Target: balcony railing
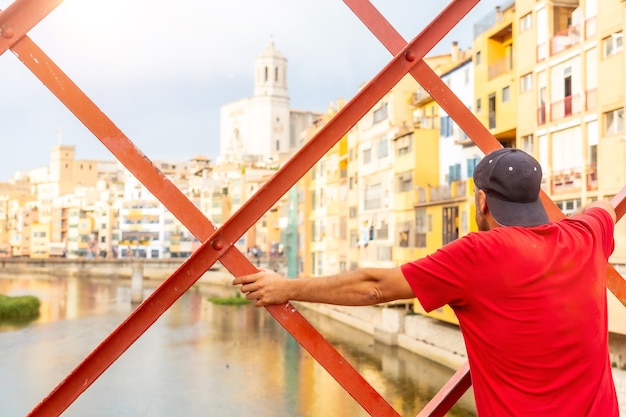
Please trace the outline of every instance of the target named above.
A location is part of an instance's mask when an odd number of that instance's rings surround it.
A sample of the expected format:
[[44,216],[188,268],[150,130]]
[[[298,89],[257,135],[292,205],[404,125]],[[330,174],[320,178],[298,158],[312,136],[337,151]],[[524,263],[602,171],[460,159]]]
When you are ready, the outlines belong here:
[[420,87],[417,92],[412,94],[411,99],[411,105],[416,107],[419,106],[423,105],[431,101],[433,101],[433,99],[427,91]]
[[493,63],[488,66],[488,79],[490,80],[494,78],[507,72],[512,70],[512,63],[511,58],[505,57]]
[[576,192],[582,189],[582,182],[583,174],[580,169],[572,169],[574,168],[553,172],[550,178],[550,181],[552,194],[567,193]]
[[538,125],[542,125],[546,123],[546,108],[545,104],[542,104],[537,110],[537,123]]
[[[598,189],[598,177],[597,164],[593,163],[586,166],[584,171],[580,168],[574,168],[553,172],[549,179],[550,185],[550,190],[553,194],[579,192],[583,186],[582,180],[586,177],[586,185],[585,187],[587,191],[594,191]],[[545,177],[541,187],[545,189],[546,181]]]
[[551,40],[551,47],[550,52],[552,56],[572,47],[580,42],[580,25],[574,25],[556,34]]
[[574,95],[568,96],[561,100],[552,103],[550,111],[550,120],[552,121],[561,119],[572,115],[582,113],[582,107],[581,96],[578,94]]
[[417,196],[416,205],[428,205],[446,202],[453,200],[465,198],[467,197],[467,180],[455,180],[449,185],[443,185],[425,188],[421,188],[417,190]]

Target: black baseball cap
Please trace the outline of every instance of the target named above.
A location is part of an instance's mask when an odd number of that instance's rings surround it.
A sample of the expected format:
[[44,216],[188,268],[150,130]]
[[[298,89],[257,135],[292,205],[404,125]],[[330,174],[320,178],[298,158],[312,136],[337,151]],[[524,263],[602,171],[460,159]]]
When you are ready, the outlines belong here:
[[532,156],[521,150],[510,148],[502,148],[487,154],[476,166],[473,174],[475,186],[486,194],[488,208],[495,220],[500,224],[506,226],[523,226],[528,227],[541,225],[549,223],[548,215],[539,196],[541,188],[542,174],[541,166]]

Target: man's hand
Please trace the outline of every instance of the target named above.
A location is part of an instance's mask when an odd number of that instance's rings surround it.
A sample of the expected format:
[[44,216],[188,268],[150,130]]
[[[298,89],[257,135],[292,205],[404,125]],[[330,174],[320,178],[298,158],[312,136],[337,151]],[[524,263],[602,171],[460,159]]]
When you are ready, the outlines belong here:
[[290,280],[280,275],[273,271],[263,269],[256,273],[237,277],[232,282],[233,285],[241,285],[241,292],[244,293],[247,299],[253,301],[257,307],[286,303],[289,299],[289,294],[288,289]]

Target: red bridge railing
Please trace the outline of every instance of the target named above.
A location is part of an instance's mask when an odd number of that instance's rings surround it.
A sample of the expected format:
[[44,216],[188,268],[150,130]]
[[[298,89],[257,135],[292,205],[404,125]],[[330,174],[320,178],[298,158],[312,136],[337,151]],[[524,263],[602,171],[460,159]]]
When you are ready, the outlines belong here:
[[[104,145],[142,184],[202,242],[202,246],[150,295],[45,398],[31,411],[30,416],[49,416],[61,414],[110,366],[189,288],[218,260],[235,276],[257,271],[255,267],[233,245],[284,194],[406,74],[410,73],[485,153],[500,147],[499,143],[422,59],[476,4],[479,0],[453,0],[421,33],[407,43],[368,0],[344,0],[348,6],[384,45],[393,56],[387,65],[356,95],[248,201],[218,230],[182,192],[153,165],[115,125],[26,34],[63,0],[17,0],[0,13],[0,55],[10,49],[18,58]],[[400,416],[388,403],[306,320],[291,304],[266,308],[268,312],[312,355],[371,416]],[[425,407],[418,416],[443,416],[472,384],[467,362]],[[607,266],[608,287],[626,306],[626,282],[612,267]],[[612,201],[620,219],[626,210],[626,186]],[[562,218],[563,214],[546,195],[541,196],[551,219]]]

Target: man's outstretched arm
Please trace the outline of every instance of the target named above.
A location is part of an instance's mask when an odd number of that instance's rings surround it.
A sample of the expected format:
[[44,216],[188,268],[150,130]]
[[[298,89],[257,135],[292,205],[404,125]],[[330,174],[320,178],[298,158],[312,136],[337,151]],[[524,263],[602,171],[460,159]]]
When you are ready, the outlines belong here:
[[599,200],[592,202],[585,206],[582,211],[583,213],[588,210],[595,207],[601,208],[608,212],[612,218],[614,224],[616,221],[616,213],[611,203],[607,201],[603,200]]
[[263,306],[286,303],[288,301],[299,301],[352,306],[371,305],[401,299],[409,299],[415,297],[400,268],[363,268],[330,276],[311,278],[302,278],[288,279],[272,271],[263,270],[253,274],[236,277],[233,281],[233,285],[241,285],[241,290],[249,300],[254,301],[256,306]]

